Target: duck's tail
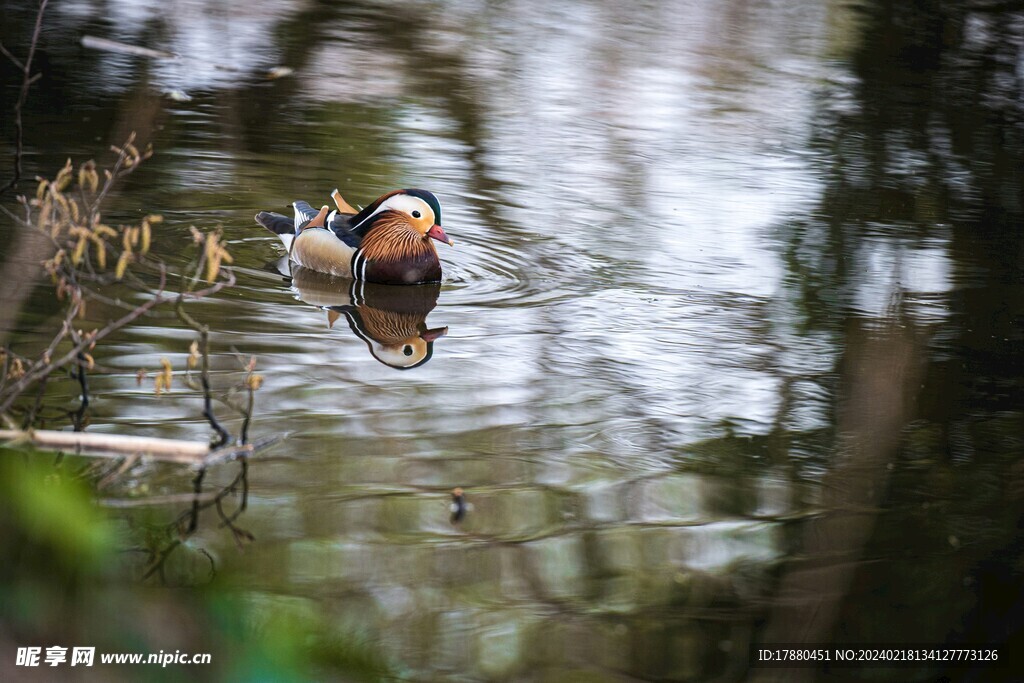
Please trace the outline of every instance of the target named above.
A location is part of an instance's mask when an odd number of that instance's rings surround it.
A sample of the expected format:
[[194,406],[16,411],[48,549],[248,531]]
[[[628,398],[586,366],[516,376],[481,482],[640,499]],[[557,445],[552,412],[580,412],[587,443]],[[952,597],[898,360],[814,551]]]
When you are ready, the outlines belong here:
[[286,249],[290,251],[291,243],[295,236],[295,230],[293,220],[283,215],[272,212],[261,211],[255,217],[256,222],[280,237]]
[[295,214],[293,219],[277,213],[262,211],[255,216],[255,221],[273,233],[279,236],[286,249],[290,252],[292,242],[297,234],[304,228],[312,224],[321,227],[327,213],[325,205],[319,212],[311,207],[308,203],[300,200],[293,203]]

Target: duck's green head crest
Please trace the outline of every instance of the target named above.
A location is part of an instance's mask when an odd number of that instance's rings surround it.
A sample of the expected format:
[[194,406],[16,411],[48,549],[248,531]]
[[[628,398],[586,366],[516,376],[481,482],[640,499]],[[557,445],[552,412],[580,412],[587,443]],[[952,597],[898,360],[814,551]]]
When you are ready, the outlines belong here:
[[430,207],[434,214],[434,222],[439,225],[443,225],[440,204],[438,200],[434,194],[425,190],[412,188],[414,189],[405,189],[400,191],[401,193],[416,197],[426,202]]

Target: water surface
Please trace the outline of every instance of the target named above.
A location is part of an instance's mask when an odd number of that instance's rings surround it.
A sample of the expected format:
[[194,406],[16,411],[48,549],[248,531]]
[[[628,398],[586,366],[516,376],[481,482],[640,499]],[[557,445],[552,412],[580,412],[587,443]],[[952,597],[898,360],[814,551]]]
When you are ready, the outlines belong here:
[[[748,649],[762,642],[1005,642],[1020,622],[992,609],[989,600],[1020,606],[1019,583],[993,595],[982,589],[1019,559],[1021,394],[1022,43],[1021,12],[959,3],[673,3],[456,3],[211,5],[197,0],[180,4],[67,2],[53,9],[44,34],[45,75],[28,101],[26,166],[39,173],[94,156],[133,130],[157,152],[112,198],[108,219],[128,221],[153,211],[166,217],[154,248],[168,263],[181,263],[191,226],[224,226],[239,285],[195,306],[192,314],[210,326],[215,386],[227,389],[253,354],[266,381],[258,393],[253,436],[291,435],[249,471],[250,508],[239,522],[258,539],[242,555],[212,517],[194,538],[252,599],[292,599],[369,638],[399,675],[411,679],[543,678],[744,680]],[[425,187],[439,196],[454,248],[440,247],[445,276],[439,292],[395,297],[428,328],[448,328],[419,367],[400,371],[383,362],[354,325],[323,310],[352,297],[348,283],[322,283],[311,293],[270,268],[283,249],[251,216],[299,198],[325,203],[334,187],[360,205],[395,187]],[[158,398],[135,374],[166,356],[182,367],[193,335],[170,315],[128,329],[102,350],[106,374],[94,378],[90,430],[207,439],[197,394],[182,387]],[[187,473],[142,465],[116,495],[191,491]],[[189,59],[169,62],[87,50],[76,41],[84,33],[176,52]],[[42,283],[15,320],[13,338],[27,344],[52,311]],[[460,523],[449,520],[449,490],[462,486],[472,507]],[[31,13],[20,9],[3,42],[27,25]],[[899,674],[933,681],[941,666]],[[263,73],[278,64],[295,71],[270,80]],[[224,424],[237,431],[240,417],[221,407]]]

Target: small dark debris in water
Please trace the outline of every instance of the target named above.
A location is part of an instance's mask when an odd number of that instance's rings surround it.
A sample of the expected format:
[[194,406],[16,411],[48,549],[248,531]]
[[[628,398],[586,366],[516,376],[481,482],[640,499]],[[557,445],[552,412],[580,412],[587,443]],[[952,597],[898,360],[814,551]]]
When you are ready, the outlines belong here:
[[185,91],[178,89],[170,89],[163,92],[164,95],[175,102],[188,102],[193,99]]
[[266,77],[271,80],[292,75],[293,73],[293,69],[285,66],[277,66],[270,69],[266,72]]
[[452,501],[450,506],[451,514],[450,520],[452,524],[457,524],[463,520],[469,508],[462,487],[455,487],[451,493]]

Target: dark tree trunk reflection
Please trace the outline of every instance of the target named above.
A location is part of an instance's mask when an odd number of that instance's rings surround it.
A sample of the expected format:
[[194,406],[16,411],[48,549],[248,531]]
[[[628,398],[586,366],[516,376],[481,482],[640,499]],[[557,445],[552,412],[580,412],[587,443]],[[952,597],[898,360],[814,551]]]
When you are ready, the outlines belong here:
[[[804,524],[796,537],[805,559],[785,569],[762,642],[978,642],[995,644],[1019,637],[1020,618],[993,605],[1020,605],[1020,451],[1006,446],[1024,438],[1021,406],[1024,372],[1020,353],[1024,312],[1021,282],[1024,181],[1024,98],[1020,69],[1024,45],[1024,11],[1012,3],[886,1],[863,4],[862,42],[854,58],[854,101],[836,104],[835,91],[824,94],[815,144],[828,152],[828,188],[817,218],[794,226],[792,258],[802,280],[809,319],[818,327],[842,331],[845,347],[833,464],[822,482],[823,515]],[[930,242],[947,243],[955,285],[938,313],[924,314],[920,309],[864,311],[857,297],[878,284],[867,280],[856,256],[882,244],[901,255]],[[818,676],[808,671],[761,671],[765,679]],[[891,297],[901,303],[907,286],[897,274]],[[797,255],[816,253],[815,265]]]

